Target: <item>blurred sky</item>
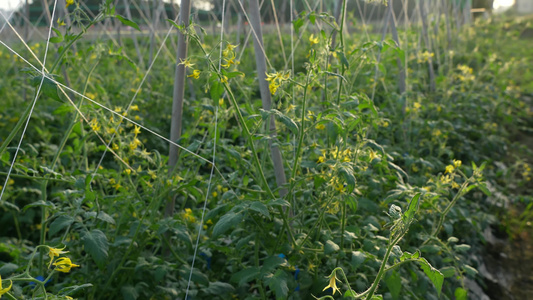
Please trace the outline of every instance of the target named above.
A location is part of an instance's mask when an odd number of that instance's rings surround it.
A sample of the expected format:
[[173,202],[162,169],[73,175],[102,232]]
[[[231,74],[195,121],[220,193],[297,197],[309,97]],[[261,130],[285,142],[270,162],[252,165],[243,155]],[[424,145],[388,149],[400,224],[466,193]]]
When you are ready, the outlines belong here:
[[[19,5],[25,1],[23,0],[0,0],[0,9],[9,10],[14,9]],[[514,0],[494,0],[494,8],[496,9],[504,7],[511,6],[514,2]]]

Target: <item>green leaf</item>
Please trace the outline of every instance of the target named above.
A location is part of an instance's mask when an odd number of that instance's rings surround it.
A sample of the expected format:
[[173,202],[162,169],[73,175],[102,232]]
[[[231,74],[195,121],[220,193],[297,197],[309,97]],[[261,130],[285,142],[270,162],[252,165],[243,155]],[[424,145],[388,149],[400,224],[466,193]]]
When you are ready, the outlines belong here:
[[[192,274],[191,279],[195,284],[199,284],[203,285],[208,286],[210,282],[209,281],[207,276],[201,272],[196,268],[194,268]],[[186,266],[185,266],[179,270],[180,277],[181,276],[185,278],[189,278],[191,271],[190,267]]]
[[83,243],[85,251],[90,254],[93,259],[101,269],[104,267],[107,261],[109,244],[106,236],[101,230],[96,229],[89,232],[86,232],[81,239]]
[[356,298],[358,295],[355,291],[351,290],[347,290],[344,294],[344,298]]
[[287,277],[284,271],[283,270],[279,270],[273,275],[269,275],[265,278],[268,285],[274,292],[276,297],[276,299],[287,299],[288,292],[289,290],[287,284]]
[[139,27],[135,22],[124,17],[120,15],[116,15],[117,19],[123,24],[127,26],[132,27],[139,31],[141,31]]
[[50,224],[49,231],[49,235],[53,237],[56,233],[72,224],[74,222],[74,218],[68,215],[62,215],[58,217]]
[[270,216],[268,208],[266,205],[258,201],[256,201],[251,204],[249,208],[263,215],[268,218],[270,218]]
[[238,272],[232,275],[231,280],[233,282],[237,282],[239,286],[243,286],[244,284],[256,279],[257,279],[260,273],[259,268],[255,267],[251,267],[246,269],[245,269]]
[[81,289],[88,288],[93,286],[92,284],[86,283],[88,284],[76,285],[66,287],[60,290],[57,294],[60,295],[68,295],[72,294]]
[[214,80],[212,80],[210,90],[210,95],[212,100],[216,102],[214,103],[218,103],[218,102],[224,92],[224,85],[218,81],[218,77]]
[[418,261],[421,263],[421,267],[424,272],[432,282],[437,290],[438,295],[440,296],[444,279],[444,277],[442,273],[438,270],[431,266],[428,261],[424,258],[420,258]]
[[312,24],[315,25],[316,17],[316,16],[315,12],[311,12],[309,16],[309,19]]
[[459,244],[461,245],[456,245],[453,247],[455,251],[462,253],[467,252],[469,249],[470,251],[471,246],[467,244]]
[[184,28],[184,26],[180,25],[177,24],[177,23],[170,19],[167,19],[167,21],[173,25],[175,27],[181,32],[183,32]]
[[63,37],[50,37],[50,43],[61,43],[63,41]]
[[344,52],[342,51],[337,51],[338,56],[340,59],[340,60],[345,67],[345,68],[349,68],[349,63],[346,57]]
[[241,213],[230,212],[225,215],[221,217],[217,223],[215,225],[213,229],[213,233],[212,237],[215,238],[223,234],[232,227],[236,225],[242,221],[243,217],[242,213]]
[[64,40],[63,36],[59,30],[55,28],[52,28],[52,29],[57,35],[57,37],[52,37],[48,40],[52,43],[59,43],[63,41]]
[[454,293],[455,297],[456,300],[467,300],[467,290],[464,289],[459,287],[459,288],[456,289]]
[[390,292],[393,299],[399,299],[399,296],[402,288],[401,281],[401,277],[399,273],[395,271],[392,271],[390,275],[385,278],[385,282]]
[[419,206],[419,200],[421,193],[417,193],[411,200],[409,204],[408,208],[404,214],[403,218],[405,223],[409,223],[413,220],[414,216],[418,210]]
[[221,296],[230,292],[234,291],[235,289],[232,285],[228,283],[218,282],[210,282],[209,285],[204,291],[209,294]]
[[53,79],[57,81],[54,77],[56,76],[55,75],[47,74],[47,75],[43,80],[43,75],[38,75],[32,78],[32,85],[37,88],[41,83],[42,80],[41,92],[45,95],[57,101],[63,102],[62,101],[59,96],[57,89],[57,85],[50,79],[47,77],[52,77]]
[[296,33],[297,34],[299,34],[299,30],[304,24],[304,20],[299,18],[299,19],[294,20],[293,22],[293,26]]
[[285,263],[286,260],[285,259],[278,256],[269,256],[263,263],[261,269],[261,274],[266,274],[270,272],[280,265],[284,263]]
[[449,278],[454,276],[455,274],[455,268],[453,267],[445,267],[440,269],[440,272],[443,274],[444,278]]
[[121,293],[124,299],[125,300],[135,300],[139,297],[139,293],[137,291],[134,286],[128,285],[124,286],[122,286],[120,290],[121,290]]
[[0,269],[0,275],[3,276],[4,276],[4,278],[8,277],[18,269],[19,267],[18,265],[11,263],[4,263]]
[[338,171],[342,176],[346,182],[347,184],[347,192],[350,193],[355,189],[356,181],[356,179],[352,168],[348,166],[343,166],[338,169]]
[[441,247],[437,245],[423,245],[425,246],[421,246],[420,249],[422,252],[432,254],[439,253],[437,252],[441,251]]
[[298,126],[295,121],[292,120],[292,119],[285,115],[281,112],[275,109],[271,109],[270,112],[276,115],[279,120],[294,134],[297,134],[298,132]]
[[488,189],[485,184],[486,183],[479,183],[476,185],[485,195],[490,197],[492,194]]
[[358,251],[352,251],[351,264],[355,271],[359,265],[360,266],[365,261],[367,257],[365,253]]
[[25,211],[30,208],[35,207],[45,207],[53,209],[55,208],[55,206],[52,202],[40,200],[35,202],[34,202],[25,206],[24,205],[23,211]]
[[464,270],[467,275],[468,273],[468,275],[473,277],[478,274],[478,271],[473,267],[469,265],[463,265],[463,270]]
[[328,255],[329,254],[336,252],[340,250],[340,246],[337,245],[337,244],[330,240],[328,240],[324,246],[324,254]]

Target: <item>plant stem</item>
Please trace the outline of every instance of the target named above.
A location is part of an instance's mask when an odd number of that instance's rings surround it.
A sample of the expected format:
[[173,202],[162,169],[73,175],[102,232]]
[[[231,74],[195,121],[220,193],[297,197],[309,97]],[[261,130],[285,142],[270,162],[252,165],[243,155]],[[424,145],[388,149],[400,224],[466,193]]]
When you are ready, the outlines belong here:
[[399,241],[403,236],[403,235],[404,234],[400,235],[389,244],[381,265],[377,275],[371,287],[369,288],[368,292],[369,293],[365,292],[367,295],[366,299],[372,299],[372,297],[378,287],[382,277],[387,269],[386,270],[386,265],[391,253],[393,248]]
[[26,109],[15,126],[15,127],[10,133],[7,138],[3,141],[1,146],[0,147],[0,156],[1,156],[9,144],[18,132],[22,127],[24,123],[30,114],[31,110],[38,98],[39,97],[34,97],[33,102],[29,105],[28,105]]
[[[344,26],[345,22],[346,12],[346,4],[347,0],[343,0],[342,6],[341,17],[341,21],[339,33],[340,41],[340,48],[341,46],[342,55],[345,56]],[[343,83],[342,79],[340,77],[339,80],[339,87],[337,95],[337,99],[336,104],[339,105],[340,103],[340,99]],[[345,67],[343,62],[341,62],[341,74],[343,78],[345,74]]]
[[[254,256],[254,261],[257,268],[259,268],[260,264],[259,266],[259,239],[257,234],[255,239]],[[259,288],[261,295],[262,299],[267,299],[262,282],[263,281],[259,281]]]

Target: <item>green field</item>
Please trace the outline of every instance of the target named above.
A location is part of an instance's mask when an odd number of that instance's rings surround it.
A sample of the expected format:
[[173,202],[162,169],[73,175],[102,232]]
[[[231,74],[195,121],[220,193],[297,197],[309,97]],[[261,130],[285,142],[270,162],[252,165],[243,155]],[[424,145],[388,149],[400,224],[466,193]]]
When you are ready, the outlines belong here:
[[[492,250],[509,257],[500,263],[505,270],[523,269],[508,285],[498,287],[501,299],[526,299],[533,289],[529,272],[532,266],[533,165],[533,18],[512,15],[477,18],[461,25],[452,18],[448,29],[443,15],[430,13],[428,22],[397,23],[399,44],[388,31],[382,39],[382,21],[364,22],[350,17],[337,20],[329,13],[307,10],[298,12],[297,19],[278,28],[274,23],[264,25],[262,53],[257,54],[249,24],[237,27],[235,14],[228,32],[213,34],[208,23],[192,24],[185,29],[163,20],[155,38],[147,26],[118,16],[110,3],[95,17],[83,14],[84,8],[74,3],[70,11],[72,26],[55,22],[51,41],[18,39],[8,25],[0,35],[0,255],[0,297],[11,299],[253,299],[478,299],[477,286],[491,296],[490,271],[499,264],[489,259]],[[180,31],[188,46],[186,61],[175,58]],[[109,20],[123,25],[120,35],[112,29],[105,35],[98,26]],[[490,237],[498,236],[510,249],[494,250]],[[173,112],[173,103],[184,92],[182,113]],[[171,138],[171,127],[181,119],[180,138]],[[256,64],[265,54],[266,74]],[[186,71],[177,80],[176,69]],[[37,30],[47,36],[48,26]],[[46,71],[41,65],[46,54]]]

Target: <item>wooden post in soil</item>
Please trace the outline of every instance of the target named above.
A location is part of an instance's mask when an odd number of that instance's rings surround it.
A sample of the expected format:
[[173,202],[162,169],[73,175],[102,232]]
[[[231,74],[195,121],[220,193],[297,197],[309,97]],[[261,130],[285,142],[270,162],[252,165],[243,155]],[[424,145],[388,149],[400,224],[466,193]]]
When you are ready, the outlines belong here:
[[[268,83],[266,80],[266,60],[264,50],[259,5],[258,0],[249,0],[249,17],[252,29],[255,34],[253,34],[254,49],[255,53],[257,74],[258,78],[263,109],[267,111],[271,110],[272,104],[271,96]],[[283,160],[279,146],[269,139],[270,152],[274,167],[274,170],[277,186],[280,187],[286,184],[286,176],[283,164]],[[270,136],[274,139],[276,135],[276,128],[274,116],[271,116],[269,121],[268,128]],[[284,197],[288,192],[286,188],[280,188],[279,193],[280,197]]]
[[155,2],[153,5],[152,16],[151,14],[152,20],[151,31],[150,40],[149,57],[148,65],[149,67],[152,63],[154,54],[155,42],[155,37],[157,29],[159,25],[160,9],[160,5],[162,2],[162,0],[155,0]]
[[[130,30],[131,35],[138,58],[139,62],[139,65],[142,66],[143,64],[142,54],[141,54],[138,42],[136,33],[132,30]],[[126,17],[131,20],[132,20],[132,17],[130,9],[130,5],[129,0],[123,0],[123,2],[125,9]]]
[[[427,51],[431,51],[431,47],[428,30],[427,17],[427,13],[425,7],[425,0],[421,0],[418,7],[420,11],[420,15],[422,23],[422,30],[423,38],[426,48]],[[433,59],[430,57],[428,57],[428,67],[430,83],[430,91],[433,92],[436,90],[435,75],[433,67]]]
[[[118,19],[114,18],[114,25],[116,32],[118,45],[121,47],[123,47],[123,45],[121,37],[121,24],[122,24]],[[114,3],[115,7],[118,7],[119,3],[119,0],[116,0]]]
[[[389,20],[390,22],[390,26],[393,39],[401,50],[401,46],[396,25],[396,18],[395,13],[393,7],[393,0],[389,0],[388,7],[390,15],[391,16]],[[406,91],[406,71],[402,63],[401,59],[397,56],[397,64],[399,71],[398,79],[398,83],[400,95],[403,95]]]
[[450,8],[447,0],[443,0],[441,2],[442,4],[442,8],[444,12],[445,16],[445,21],[446,29],[447,39],[448,45],[447,43],[447,48],[450,49],[452,45],[452,41],[451,30],[450,21],[449,10]]
[[[183,107],[184,92],[186,73],[185,65],[179,63],[187,59],[188,37],[181,32],[178,33],[177,63],[174,83],[172,113],[170,139],[175,142],[180,139],[182,129]],[[189,25],[190,9],[190,0],[181,0],[180,13],[178,24],[185,27],[186,31]],[[178,158],[179,150],[176,146],[170,144],[168,165],[169,167],[169,174],[173,173]],[[167,203],[165,210],[165,214],[167,217],[173,215],[175,203],[175,198],[172,196]]]
[[[334,16],[337,24],[339,24],[340,20],[341,9],[343,0],[337,0],[335,3],[335,9]],[[336,46],[336,42],[337,30],[334,30],[331,37],[331,45],[330,49],[333,50]]]

